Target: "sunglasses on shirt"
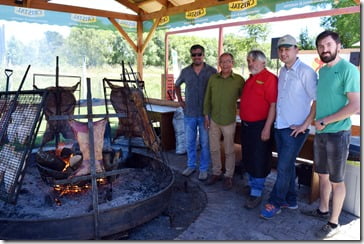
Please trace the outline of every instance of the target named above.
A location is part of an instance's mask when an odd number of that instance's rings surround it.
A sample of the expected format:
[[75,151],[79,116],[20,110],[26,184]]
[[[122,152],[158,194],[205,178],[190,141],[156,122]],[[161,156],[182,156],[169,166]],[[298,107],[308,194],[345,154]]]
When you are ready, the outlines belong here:
[[200,57],[204,54],[200,53],[192,53],[191,55],[192,57],[196,57],[196,56]]

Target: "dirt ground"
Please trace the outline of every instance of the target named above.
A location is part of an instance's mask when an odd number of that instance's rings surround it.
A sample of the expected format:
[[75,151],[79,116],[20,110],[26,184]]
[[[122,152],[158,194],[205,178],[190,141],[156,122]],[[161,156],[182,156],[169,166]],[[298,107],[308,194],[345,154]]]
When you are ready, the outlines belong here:
[[193,222],[194,222],[205,207],[207,203],[207,199],[206,195],[197,184],[193,182],[179,173],[175,171],[175,183],[174,181],[170,202],[166,210],[161,215],[142,225],[124,232],[118,233],[112,236],[109,236],[103,239],[112,240],[173,240],[180,234]]

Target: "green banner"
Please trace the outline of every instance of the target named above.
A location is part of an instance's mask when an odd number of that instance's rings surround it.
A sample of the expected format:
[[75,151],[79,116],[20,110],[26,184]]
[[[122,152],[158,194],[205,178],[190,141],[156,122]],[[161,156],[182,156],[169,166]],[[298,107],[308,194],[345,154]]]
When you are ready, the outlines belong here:
[[[277,12],[281,10],[287,10],[311,6],[313,12],[317,6],[327,6],[333,0],[241,0],[225,4],[207,8],[202,8],[171,16],[163,17],[158,26],[157,30],[168,30],[179,27],[195,25],[240,18],[256,15],[261,15],[272,12]],[[85,15],[27,8],[15,7],[0,5],[0,19],[12,21],[22,21],[32,23],[90,28],[115,30],[115,28],[107,18]],[[136,22],[132,21],[117,20],[120,25],[128,32],[136,32]],[[145,21],[143,24],[143,31],[146,32],[150,30],[153,25],[153,21]],[[353,0],[343,0],[346,1],[352,1],[355,6],[355,3]]]
[[[291,1],[283,0],[239,0],[241,1],[230,2],[230,3],[207,8],[198,9],[181,14],[164,17],[157,28],[167,30],[174,28],[186,26],[191,26],[199,24],[204,24],[219,21],[234,19],[256,15],[260,15],[272,12],[277,12],[281,10],[289,10],[295,8],[301,8],[307,6],[311,6],[314,8],[318,6],[322,6],[333,2],[330,0],[289,0]],[[145,21],[143,24],[144,31],[148,31],[152,27],[153,23],[152,21]]]
[[[85,28],[90,28],[108,30],[116,30],[112,23],[105,17],[101,17],[69,13],[35,9],[30,8],[14,7],[10,6],[0,5],[0,19],[10,21],[15,21],[22,22],[43,24],[65,26]],[[130,32],[136,32],[136,22],[132,21],[120,20],[116,21],[123,27],[125,31]]]

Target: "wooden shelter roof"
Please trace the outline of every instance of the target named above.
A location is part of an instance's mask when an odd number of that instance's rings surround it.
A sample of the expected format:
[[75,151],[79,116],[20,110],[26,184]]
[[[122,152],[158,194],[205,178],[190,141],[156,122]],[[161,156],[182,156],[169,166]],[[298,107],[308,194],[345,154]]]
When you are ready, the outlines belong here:
[[225,4],[236,1],[237,0],[114,0],[119,4],[131,10],[134,14],[113,11],[111,10],[104,10],[93,8],[89,6],[75,6],[69,5],[75,1],[67,2],[65,0],[64,4],[56,3],[45,0],[0,0],[0,4],[12,6],[32,8],[45,10],[49,10],[96,16],[111,18],[115,18],[123,20],[140,21],[152,20],[153,19],[173,15],[200,8],[205,8]]

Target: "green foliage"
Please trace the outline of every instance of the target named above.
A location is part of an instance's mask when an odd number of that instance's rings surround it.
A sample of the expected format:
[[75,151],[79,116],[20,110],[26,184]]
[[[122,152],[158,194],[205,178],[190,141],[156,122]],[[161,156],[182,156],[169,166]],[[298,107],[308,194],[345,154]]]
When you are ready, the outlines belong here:
[[147,46],[143,55],[143,57],[144,65],[161,66],[163,66],[164,63],[165,47],[164,43],[165,31],[157,31],[147,45]]
[[127,63],[135,64],[136,56],[135,52],[131,48],[120,34],[116,32],[112,32],[111,35],[112,35],[111,40],[111,49],[112,51],[105,54],[106,58],[106,62],[111,65],[115,64],[119,64],[123,61]]
[[14,65],[23,64],[32,60],[32,53],[36,51],[31,49],[33,48],[32,47],[27,45],[11,36],[11,38],[7,44],[7,60],[9,63]]
[[[218,42],[216,38],[210,37],[203,37],[192,35],[194,36],[188,35],[173,35],[168,38],[170,43],[169,48],[170,48],[169,53],[170,56],[173,49],[178,53],[179,62],[181,67],[185,67],[191,63],[190,51],[189,51],[192,45],[198,44],[202,45],[205,49],[205,62],[215,67],[217,63],[217,52]],[[171,63],[172,58],[171,55],[169,59]]]
[[[343,48],[350,48],[352,45],[360,40],[360,35],[361,31],[360,26],[361,21],[360,18],[360,13],[356,13],[352,14],[348,14],[332,16],[323,18],[320,25],[326,29],[336,31],[340,36],[341,41]],[[355,5],[354,1],[350,0],[342,0],[337,2],[337,4],[333,4],[333,8],[338,8],[349,7]]]
[[309,37],[308,33],[308,29],[306,28],[305,30],[300,33],[299,38],[299,44],[298,44],[300,49],[303,50],[315,50],[315,39],[313,37]]
[[66,46],[65,51],[68,63],[78,66],[82,64],[85,57],[89,66],[101,66],[107,62],[110,55],[113,51],[113,36],[111,31],[90,29],[86,28],[72,28],[71,32],[66,42]]

